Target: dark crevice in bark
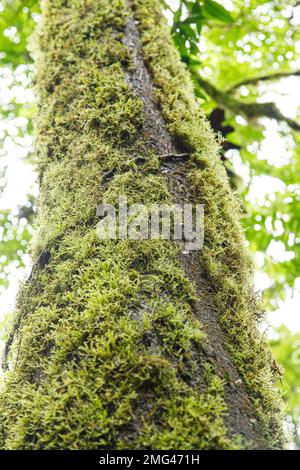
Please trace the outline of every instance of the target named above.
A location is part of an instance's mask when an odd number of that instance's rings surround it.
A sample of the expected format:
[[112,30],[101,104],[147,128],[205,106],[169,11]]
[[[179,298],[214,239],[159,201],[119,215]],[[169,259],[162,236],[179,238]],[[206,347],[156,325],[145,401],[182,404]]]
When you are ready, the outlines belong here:
[[[225,421],[231,435],[239,434],[256,448],[265,448],[266,444],[261,435],[258,421],[242,380],[225,346],[224,335],[218,321],[215,311],[213,300],[209,294],[209,286],[200,269],[199,257],[202,253],[197,251],[186,253],[182,247],[182,252],[179,258],[180,263],[188,277],[195,286],[199,299],[194,305],[195,316],[199,318],[207,335],[207,340],[203,353],[206,359],[214,365],[219,376],[225,380],[224,390],[228,411]],[[126,71],[126,80],[134,92],[144,103],[144,122],[143,135],[145,155],[154,150],[157,156],[167,154],[170,158],[161,158],[161,171],[167,179],[169,189],[176,204],[192,202],[192,197],[189,191],[186,176],[189,166],[193,164],[186,158],[176,158],[175,156],[181,154],[186,155],[186,151],[171,137],[164,119],[154,99],[155,88],[150,74],[144,62],[138,26],[138,21],[134,20],[133,13],[128,19],[123,42],[129,49],[132,55],[134,68]]]

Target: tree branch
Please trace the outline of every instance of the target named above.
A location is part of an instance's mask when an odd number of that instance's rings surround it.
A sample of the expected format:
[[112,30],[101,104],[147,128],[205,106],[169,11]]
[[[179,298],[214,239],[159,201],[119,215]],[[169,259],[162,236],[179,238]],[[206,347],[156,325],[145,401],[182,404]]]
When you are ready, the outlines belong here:
[[273,102],[259,103],[245,103],[237,99],[226,92],[222,92],[210,83],[204,80],[198,75],[194,74],[194,78],[206,93],[211,97],[220,105],[236,114],[240,114],[250,120],[256,118],[265,117],[276,120],[280,122],[286,122],[294,131],[300,131],[300,124],[284,115]]
[[296,71],[282,72],[276,72],[271,74],[265,75],[259,77],[255,77],[244,80],[237,83],[233,86],[227,90],[227,93],[231,93],[237,89],[242,86],[249,85],[254,85],[262,81],[276,80],[293,76],[300,76],[300,70],[294,70]]

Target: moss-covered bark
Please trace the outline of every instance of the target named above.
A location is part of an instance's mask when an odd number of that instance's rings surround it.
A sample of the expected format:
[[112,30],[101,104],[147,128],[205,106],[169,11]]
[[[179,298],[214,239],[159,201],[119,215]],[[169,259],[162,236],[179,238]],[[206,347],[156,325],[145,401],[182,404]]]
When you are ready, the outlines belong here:
[[[256,328],[258,308],[252,294],[251,265],[243,246],[243,237],[238,222],[239,212],[218,156],[218,146],[194,99],[188,75],[173,46],[157,0],[44,0],[40,31],[37,82],[40,102],[36,148],[40,164],[41,188],[39,220],[31,252],[36,262],[30,279],[21,289],[15,323],[9,343],[9,365],[0,401],[1,423],[0,443],[3,449],[117,449],[132,448],[155,449],[228,449],[251,447],[281,447],[280,401],[274,385],[273,361]],[[96,234],[96,207],[103,202],[117,202],[120,194],[127,195],[129,202],[152,203],[175,202],[186,194],[190,201],[205,203],[206,235],[204,249],[198,253],[182,254],[182,245],[166,241],[100,241]],[[169,162],[168,173],[159,158],[159,148],[183,149],[191,155],[187,162]]]

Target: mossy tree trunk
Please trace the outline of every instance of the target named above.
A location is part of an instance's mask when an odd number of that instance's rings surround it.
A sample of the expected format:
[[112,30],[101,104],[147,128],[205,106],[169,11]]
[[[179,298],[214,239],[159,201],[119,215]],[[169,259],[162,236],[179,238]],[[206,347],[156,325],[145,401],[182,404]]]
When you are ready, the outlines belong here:
[[[36,147],[40,165],[41,189],[38,224],[32,250],[35,263],[30,278],[20,290],[15,324],[8,342],[6,362],[9,366],[1,396],[1,446],[7,449],[220,449],[282,447],[280,400],[275,389],[274,363],[255,326],[260,314],[252,291],[251,264],[244,249],[244,239],[238,222],[239,208],[230,190],[218,153],[218,145],[195,100],[188,74],[175,51],[158,0],[45,0],[39,34],[39,49],[36,78],[40,104],[38,114]],[[125,240],[100,241],[96,234],[96,208],[101,202],[117,203],[120,194],[127,196],[129,203],[203,203],[205,207],[205,241],[203,250],[186,253],[181,243],[160,240],[138,241]],[[186,159],[159,156],[189,154]]]

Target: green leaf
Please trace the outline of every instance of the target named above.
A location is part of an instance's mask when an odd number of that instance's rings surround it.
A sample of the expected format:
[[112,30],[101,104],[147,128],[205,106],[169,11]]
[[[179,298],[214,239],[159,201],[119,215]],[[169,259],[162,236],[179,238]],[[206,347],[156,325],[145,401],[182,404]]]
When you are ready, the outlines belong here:
[[174,14],[174,20],[173,18],[174,24],[175,25],[180,22],[180,21],[182,14],[182,4],[181,2],[179,7]]
[[186,40],[182,38],[183,37],[179,34],[174,34],[173,36],[174,42],[178,49],[181,56],[183,57],[187,57],[189,54],[188,50],[186,46]]
[[199,36],[201,35],[203,24],[203,18],[201,19],[199,19],[196,24],[197,31]]
[[197,36],[194,30],[187,24],[181,24],[180,29],[180,30],[185,38],[188,40],[197,41]]
[[207,16],[225,23],[231,23],[234,21],[231,15],[223,6],[216,2],[212,0],[205,0],[203,11],[203,13]]
[[194,90],[196,96],[201,99],[206,101],[207,99],[207,98],[204,94],[200,88],[201,87],[195,87]]
[[196,23],[200,20],[203,20],[204,18],[202,14],[202,13],[200,14],[195,14],[188,16],[185,20],[180,23],[183,24],[198,24]]

